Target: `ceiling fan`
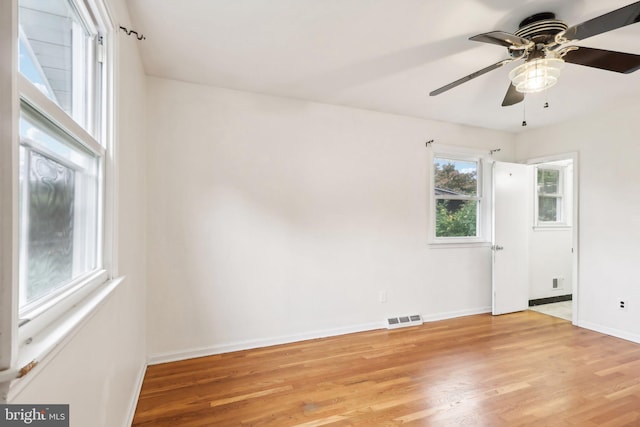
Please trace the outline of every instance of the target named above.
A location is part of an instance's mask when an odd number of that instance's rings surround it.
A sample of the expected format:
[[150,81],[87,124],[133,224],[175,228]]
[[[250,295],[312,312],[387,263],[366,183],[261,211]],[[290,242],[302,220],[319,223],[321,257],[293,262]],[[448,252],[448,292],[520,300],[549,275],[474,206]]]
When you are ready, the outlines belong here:
[[501,31],[494,31],[474,36],[469,40],[499,45],[507,48],[510,57],[457,80],[431,92],[429,96],[435,96],[511,62],[524,59],[524,63],[513,69],[509,74],[511,82],[501,106],[514,105],[524,100],[526,93],[540,92],[554,85],[557,81],[561,70],[565,62],[627,74],[640,69],[640,55],[578,46],[566,46],[567,43],[581,40],[635,23],[640,22],[640,1],[570,27],[561,20],[557,20],[554,13],[546,12],[536,14],[525,19],[521,22],[517,31],[513,34]]

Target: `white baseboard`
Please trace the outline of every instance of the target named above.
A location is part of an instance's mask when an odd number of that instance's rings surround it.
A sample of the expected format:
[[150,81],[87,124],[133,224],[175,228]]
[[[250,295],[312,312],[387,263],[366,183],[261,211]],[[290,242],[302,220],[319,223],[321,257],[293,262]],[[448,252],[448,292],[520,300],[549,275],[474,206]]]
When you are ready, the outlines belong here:
[[605,326],[595,323],[580,321],[577,326],[592,330],[601,333],[636,343],[640,343],[640,335],[631,333],[621,330]]
[[147,365],[143,363],[137,377],[134,392],[132,395],[131,400],[129,404],[128,415],[128,423],[124,425],[130,426],[133,422],[134,417],[142,386],[147,367]]
[[[241,341],[204,347],[194,348],[172,352],[157,353],[149,356],[148,361],[148,365],[152,365],[213,355],[290,343],[313,339],[342,335],[352,333],[381,329],[386,329],[386,323],[384,319],[379,322],[374,322],[344,327],[321,330],[283,336],[260,339]],[[482,307],[472,309],[440,313],[424,316],[423,317],[424,322],[428,322],[491,312],[491,307]]]
[[449,319],[454,318],[480,314],[491,313],[491,306],[482,307],[464,310],[454,311],[450,312],[438,313],[431,315],[423,315],[424,322],[429,322]]
[[193,358],[238,351],[284,344],[307,340],[341,335],[378,329],[382,329],[386,327],[384,321],[381,321],[351,326],[329,329],[269,338],[241,341],[205,347],[189,349],[183,351],[169,352],[152,355],[148,358],[148,365],[152,365],[169,362]]

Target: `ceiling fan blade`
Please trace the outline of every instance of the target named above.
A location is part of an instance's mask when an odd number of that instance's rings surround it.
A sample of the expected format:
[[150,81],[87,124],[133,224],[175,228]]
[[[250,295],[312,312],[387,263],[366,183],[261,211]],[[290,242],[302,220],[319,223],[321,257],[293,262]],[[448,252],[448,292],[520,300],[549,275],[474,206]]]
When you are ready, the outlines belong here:
[[515,86],[511,83],[501,105],[503,106],[510,106],[521,102],[525,99],[525,94],[517,91]]
[[627,74],[640,69],[640,55],[628,53],[584,47],[578,47],[578,50],[571,50],[566,53],[563,58],[566,62]]
[[508,48],[512,46],[519,48],[524,48],[528,46],[531,42],[531,41],[512,34],[500,31],[493,31],[486,33],[480,34],[469,38],[469,40],[493,44],[503,46]]
[[435,96],[440,94],[473,79],[482,75],[488,72],[501,67],[506,64],[512,61],[514,59],[507,59],[491,65],[473,73],[459,79],[429,93],[430,96]]
[[567,40],[581,40],[606,32],[632,24],[640,21],[640,1],[639,1],[592,19],[568,28],[561,36]]

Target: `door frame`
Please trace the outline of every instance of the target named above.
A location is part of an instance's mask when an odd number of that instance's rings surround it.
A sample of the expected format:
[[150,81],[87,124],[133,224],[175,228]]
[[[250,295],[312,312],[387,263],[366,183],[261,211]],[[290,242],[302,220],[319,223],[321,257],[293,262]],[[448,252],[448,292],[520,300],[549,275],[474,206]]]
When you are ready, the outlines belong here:
[[577,152],[564,153],[527,159],[523,163],[527,165],[533,166],[544,163],[565,160],[572,160],[573,164],[573,191],[572,228],[572,325],[579,326],[579,275],[579,156]]

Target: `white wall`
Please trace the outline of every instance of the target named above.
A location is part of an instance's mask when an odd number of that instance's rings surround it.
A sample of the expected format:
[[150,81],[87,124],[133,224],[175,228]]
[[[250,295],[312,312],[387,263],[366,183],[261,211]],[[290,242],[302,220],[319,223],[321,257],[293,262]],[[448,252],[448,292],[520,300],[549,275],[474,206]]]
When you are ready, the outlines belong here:
[[[513,157],[513,135],[400,116],[149,78],[148,89],[150,155],[149,159],[148,298],[148,344],[152,360],[164,360],[381,326],[387,315],[419,313],[430,319],[488,310],[490,306],[490,248],[430,249],[427,243],[428,168],[425,141],[432,138],[438,143],[501,149],[499,160]],[[379,291],[388,291],[388,303],[378,302]]]
[[[127,277],[115,292],[64,348],[42,369],[36,368],[30,375],[35,375],[12,403],[69,403],[72,426],[128,426],[146,361],[145,330],[145,290],[146,274],[145,251],[146,207],[144,202],[146,179],[145,132],[145,79],[137,50],[135,38],[128,38],[118,33],[121,54],[118,58],[118,129],[117,133],[120,192],[118,199],[119,211],[119,224],[117,233],[120,264],[119,273]],[[128,21],[124,1],[114,1],[115,24]]]
[[[640,103],[636,100],[629,100],[616,108],[604,111],[560,125],[519,135],[517,139],[517,157],[524,159],[577,151],[579,156],[578,167],[575,172],[579,174],[579,252],[578,323],[583,326],[640,342],[640,288],[638,280],[638,241],[640,237],[640,193],[637,186],[640,181],[640,169],[638,163],[640,152],[636,122],[640,116]],[[616,308],[618,299],[626,299],[628,304],[626,312]]]
[[[572,255],[571,251],[573,235],[572,229],[550,230],[535,230],[531,228],[529,235],[529,280],[530,288],[529,299],[535,299],[572,294]],[[552,288],[553,278],[564,278],[562,288],[556,289]]]

